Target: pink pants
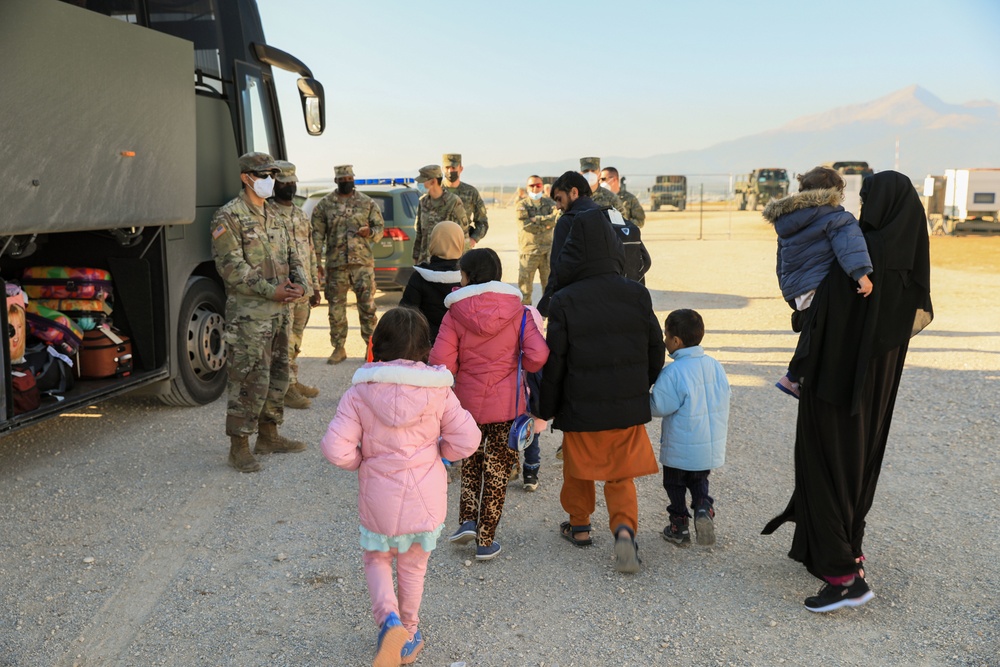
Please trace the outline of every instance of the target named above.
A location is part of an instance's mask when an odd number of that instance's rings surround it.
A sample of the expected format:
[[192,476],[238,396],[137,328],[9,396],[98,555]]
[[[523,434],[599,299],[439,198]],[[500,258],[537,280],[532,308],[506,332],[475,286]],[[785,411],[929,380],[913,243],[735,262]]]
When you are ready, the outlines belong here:
[[[395,547],[386,552],[364,550],[363,555],[363,562],[372,605],[372,610],[375,621],[380,627],[391,611],[397,613],[411,638],[417,629],[425,576],[430,553],[423,550],[419,544],[412,544],[406,552],[399,553]],[[398,587],[398,596],[394,589],[393,580],[393,559],[396,559],[396,571]]]

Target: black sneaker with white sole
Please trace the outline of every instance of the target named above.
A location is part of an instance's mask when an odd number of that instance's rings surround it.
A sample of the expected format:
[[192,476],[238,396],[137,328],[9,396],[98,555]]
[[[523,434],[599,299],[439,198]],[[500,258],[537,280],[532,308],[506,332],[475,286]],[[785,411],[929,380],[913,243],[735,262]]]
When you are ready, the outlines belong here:
[[523,469],[522,474],[523,486],[525,491],[532,492],[538,488],[538,469],[529,469],[526,465]]
[[856,576],[850,585],[837,585],[825,583],[816,596],[809,597],[805,601],[805,607],[812,612],[828,612],[844,607],[858,607],[871,600],[875,596],[862,577]]

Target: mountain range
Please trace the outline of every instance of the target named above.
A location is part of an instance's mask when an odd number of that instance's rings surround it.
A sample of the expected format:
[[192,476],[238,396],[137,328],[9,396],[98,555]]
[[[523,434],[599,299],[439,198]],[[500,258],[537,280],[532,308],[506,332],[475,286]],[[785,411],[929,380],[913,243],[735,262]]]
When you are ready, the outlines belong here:
[[[782,167],[799,174],[822,162],[838,160],[866,160],[876,171],[894,168],[897,138],[899,143],[899,170],[919,182],[926,174],[941,174],[947,168],[1000,167],[1000,104],[987,100],[973,101],[962,104],[948,104],[918,85],[912,85],[867,103],[836,108],[821,114],[800,117],[779,128],[716,144],[701,150],[689,150],[640,158],[621,156],[602,156],[603,164],[613,164],[624,174],[717,174],[744,173],[758,167]],[[498,167],[468,166],[465,175],[470,182],[479,184],[520,182],[529,173],[556,175],[577,163],[575,157],[558,161],[510,165]]]

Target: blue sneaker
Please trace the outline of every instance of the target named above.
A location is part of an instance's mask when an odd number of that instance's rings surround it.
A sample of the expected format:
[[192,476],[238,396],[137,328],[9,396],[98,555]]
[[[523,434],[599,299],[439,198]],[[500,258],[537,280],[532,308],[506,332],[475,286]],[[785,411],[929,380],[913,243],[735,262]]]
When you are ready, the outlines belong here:
[[401,652],[401,665],[412,664],[416,659],[423,647],[423,641],[421,632],[417,629],[413,638],[404,645]]
[[495,540],[490,546],[477,546],[476,551],[476,560],[485,561],[495,558],[501,551],[501,545]]
[[372,667],[395,667],[399,665],[401,652],[408,639],[408,633],[403,626],[396,612],[391,612],[384,621],[378,635],[377,644],[377,653]]
[[477,534],[477,526],[475,521],[466,521],[460,525],[458,529],[448,538],[450,542],[458,544],[465,544],[474,540]]

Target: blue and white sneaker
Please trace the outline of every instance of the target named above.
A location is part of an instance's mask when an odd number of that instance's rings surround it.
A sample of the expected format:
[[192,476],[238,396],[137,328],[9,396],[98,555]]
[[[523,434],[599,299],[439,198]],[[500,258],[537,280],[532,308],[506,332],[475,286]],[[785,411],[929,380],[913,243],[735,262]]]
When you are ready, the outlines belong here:
[[458,544],[465,544],[474,540],[477,534],[477,525],[475,521],[466,521],[460,525],[458,529],[448,538],[450,542]]
[[421,631],[417,630],[414,635],[415,636],[402,647],[400,664],[405,665],[413,663],[416,659],[423,647],[423,641]]
[[499,542],[495,541],[489,546],[477,546],[476,551],[476,560],[485,561],[495,558],[501,551],[501,546]]
[[377,653],[372,667],[397,667],[400,663],[401,652],[408,640],[408,633],[403,626],[396,612],[391,612],[384,621],[377,638]]

